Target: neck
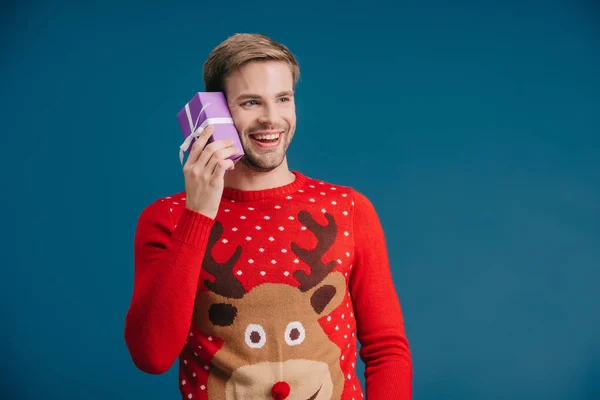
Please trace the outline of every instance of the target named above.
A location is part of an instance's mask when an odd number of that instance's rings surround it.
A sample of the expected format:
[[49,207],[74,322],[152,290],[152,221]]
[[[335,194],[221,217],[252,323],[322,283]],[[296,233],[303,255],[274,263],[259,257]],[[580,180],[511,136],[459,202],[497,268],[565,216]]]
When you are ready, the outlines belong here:
[[225,186],[232,189],[244,191],[253,191],[269,189],[280,187],[291,183],[295,180],[295,176],[288,167],[287,158],[276,168],[267,172],[262,172],[253,170],[240,161],[236,163],[234,170],[228,171],[225,175]]

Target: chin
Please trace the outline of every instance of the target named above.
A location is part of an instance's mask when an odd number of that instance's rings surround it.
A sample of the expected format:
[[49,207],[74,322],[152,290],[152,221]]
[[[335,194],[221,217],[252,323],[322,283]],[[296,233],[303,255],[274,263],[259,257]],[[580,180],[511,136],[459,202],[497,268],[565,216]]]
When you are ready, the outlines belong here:
[[279,167],[283,162],[285,158],[285,155],[274,154],[264,155],[255,155],[246,153],[246,155],[240,159],[243,164],[250,169],[259,172],[268,172],[273,170]]

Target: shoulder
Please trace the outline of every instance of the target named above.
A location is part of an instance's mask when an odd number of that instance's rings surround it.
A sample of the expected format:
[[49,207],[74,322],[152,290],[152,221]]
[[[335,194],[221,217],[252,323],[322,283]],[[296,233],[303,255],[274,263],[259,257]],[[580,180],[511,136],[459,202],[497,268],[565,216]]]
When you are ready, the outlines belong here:
[[175,193],[155,198],[143,205],[139,218],[141,220],[163,218],[173,213],[176,212],[185,207],[185,191]]
[[367,195],[361,191],[350,185],[345,185],[317,178],[318,177],[311,177],[304,175],[306,179],[305,187],[320,190],[320,194],[334,194],[350,202],[350,205],[359,210],[374,211],[374,207],[371,201]]
[[314,202],[325,210],[337,210],[345,216],[350,216],[353,225],[367,231],[372,227],[379,227],[379,217],[373,203],[365,193],[350,185],[345,185],[313,177],[304,176],[306,180],[304,186],[305,192],[308,196],[309,201]]
[[308,188],[320,190],[326,193],[329,192],[337,192],[344,197],[348,197],[352,196],[355,191],[352,186],[345,185],[322,179],[313,176],[301,175],[305,181],[304,186],[308,187]]

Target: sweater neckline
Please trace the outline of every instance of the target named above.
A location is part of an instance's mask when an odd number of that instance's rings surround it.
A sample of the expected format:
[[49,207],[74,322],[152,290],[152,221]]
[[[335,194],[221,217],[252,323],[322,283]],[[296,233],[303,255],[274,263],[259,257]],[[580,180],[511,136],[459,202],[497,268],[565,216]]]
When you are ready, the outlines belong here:
[[286,196],[296,192],[303,187],[308,178],[298,171],[291,171],[295,176],[294,181],[282,186],[267,189],[257,190],[242,190],[225,187],[223,191],[223,197],[230,200],[243,202],[250,201],[266,200],[267,199]]

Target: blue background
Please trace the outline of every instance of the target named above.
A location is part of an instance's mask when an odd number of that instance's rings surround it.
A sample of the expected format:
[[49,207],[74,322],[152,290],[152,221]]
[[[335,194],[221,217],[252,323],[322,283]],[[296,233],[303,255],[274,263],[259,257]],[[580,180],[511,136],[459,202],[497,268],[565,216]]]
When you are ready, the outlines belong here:
[[184,189],[177,153],[181,138],[175,115],[195,91],[202,90],[202,62],[218,43],[235,32],[261,32],[287,45],[298,56],[303,76],[297,92],[298,132],[289,154],[291,167],[311,176],[358,188],[374,202],[386,231],[395,282],[402,303],[414,358],[414,399],[600,399],[600,119],[600,12],[594,1],[546,1],[532,2],[389,2],[293,2],[190,2],[108,1],[96,4],[45,2],[2,2],[1,29],[0,99],[3,236],[2,242],[1,317],[2,397],[6,399],[178,399],[177,370],[153,377],[134,369],[124,342],[123,327],[133,285],[133,237],[138,214],[153,199]]

